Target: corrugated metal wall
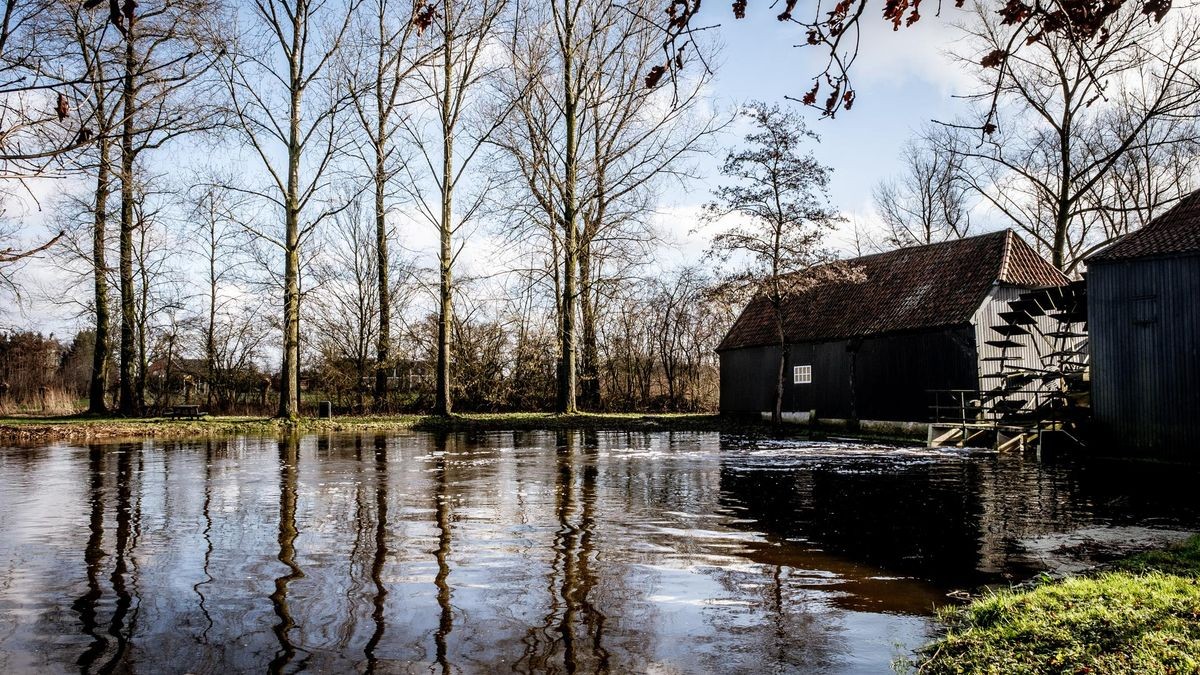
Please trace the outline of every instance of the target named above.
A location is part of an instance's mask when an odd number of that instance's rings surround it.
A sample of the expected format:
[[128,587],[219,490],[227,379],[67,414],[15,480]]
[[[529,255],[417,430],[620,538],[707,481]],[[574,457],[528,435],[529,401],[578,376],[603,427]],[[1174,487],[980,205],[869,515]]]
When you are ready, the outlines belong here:
[[1097,263],[1090,268],[1087,276],[1091,359],[1092,403],[1095,422],[1095,440],[1102,443],[1101,452],[1129,456],[1148,456],[1193,461],[1200,457],[1200,255],[1183,258]]
[[[976,313],[973,322],[976,327],[976,337],[980,358],[980,375],[997,372],[997,362],[984,362],[983,357],[999,357],[1005,352],[1002,348],[986,344],[986,341],[1004,339],[991,328],[1006,323],[998,314],[1008,311],[1008,302],[1016,300],[1028,289],[1007,285],[997,285]],[[1006,362],[1012,365],[1036,368],[1042,368],[1042,356],[1053,352],[1058,348],[1052,341],[1044,339],[1034,339],[1034,335],[1020,336],[1015,340],[1029,344],[1030,349],[1018,351],[1011,349],[1007,352],[1010,357],[1019,352],[1021,358]],[[1058,329],[1059,323],[1046,316],[1041,316],[1037,320],[1042,333],[1048,333]],[[985,382],[982,386],[987,387],[990,383]]]
[[[1001,380],[987,376],[1002,372],[1001,362],[985,360],[1006,355],[1004,348],[986,344],[1004,338],[991,328],[1006,323],[998,314],[1009,310],[1008,302],[1016,300],[1029,289],[1005,284],[995,286],[978,310],[973,319],[979,355],[979,390],[984,391],[997,387]],[[1023,343],[1025,347],[1021,349],[1009,348],[1007,355],[1021,357],[1002,362],[1009,366],[1040,369],[1049,365],[1044,359],[1065,346],[1064,342],[1043,336],[1060,329],[1060,323],[1047,316],[1041,316],[1036,319],[1040,332],[1031,330],[1031,334],[1015,337],[1014,341]],[[1043,386],[1039,381],[1028,385],[1024,388],[1031,391]],[[1009,395],[1009,400],[1018,400],[1018,395]],[[1024,399],[1033,399],[1031,394]]]
[[[858,419],[925,422],[929,420],[929,389],[974,389],[977,385],[977,370],[973,328],[968,325],[931,331],[880,336],[853,343],[847,340],[792,345],[785,373],[784,410],[802,412],[816,409],[819,418],[851,418],[851,363],[854,363],[854,412]],[[757,347],[721,352],[721,412],[726,413],[756,413],[772,410],[774,403],[774,385],[778,364],[778,347]],[[793,384],[792,369],[795,365],[812,365],[812,384]]]

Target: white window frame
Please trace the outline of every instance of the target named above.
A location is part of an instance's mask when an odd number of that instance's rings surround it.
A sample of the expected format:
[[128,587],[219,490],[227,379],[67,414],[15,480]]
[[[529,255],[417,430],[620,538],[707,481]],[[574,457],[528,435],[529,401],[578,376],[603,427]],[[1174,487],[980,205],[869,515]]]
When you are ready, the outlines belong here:
[[793,367],[793,384],[808,384],[812,383],[812,365],[797,365]]

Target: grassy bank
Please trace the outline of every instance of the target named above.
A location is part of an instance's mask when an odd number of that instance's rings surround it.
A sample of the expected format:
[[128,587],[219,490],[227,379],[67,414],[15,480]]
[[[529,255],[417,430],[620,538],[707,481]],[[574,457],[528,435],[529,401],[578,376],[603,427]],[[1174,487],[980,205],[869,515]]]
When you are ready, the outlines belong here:
[[509,414],[470,414],[445,417],[421,415],[339,417],[331,420],[304,418],[292,423],[272,418],[250,417],[209,417],[193,421],[158,418],[136,418],[73,416],[51,417],[23,416],[0,417],[0,439],[12,441],[85,440],[142,437],[178,438],[183,437],[242,435],[274,435],[294,430],[306,433],[341,431],[397,431],[409,429],[427,431],[552,430],[562,429],[615,430],[768,431],[769,427],[759,424],[738,422],[707,414],[591,414],[559,415],[539,413],[513,413]]
[[[818,439],[851,435],[841,429],[811,430],[806,426],[786,424],[778,431],[763,421],[721,417],[713,414],[584,413],[569,415],[542,413],[500,413],[496,414],[464,414],[447,417],[426,415],[362,416],[339,417],[329,420],[306,418],[290,423],[271,418],[253,417],[209,417],[194,421],[178,421],[161,418],[135,418],[76,416],[18,416],[0,417],[0,441],[36,442],[58,440],[91,440],[152,437],[167,438],[241,435],[276,435],[293,429],[304,433],[338,431],[393,431],[408,430],[452,432],[546,430],[703,431],[715,431],[753,435],[777,435]],[[859,433],[852,435],[865,439],[890,442],[911,442],[911,438],[889,435]]]
[[920,673],[1092,673],[1123,674],[1200,672],[1200,535],[1175,548],[1137,555],[1114,564],[1108,571],[1047,582],[1028,589],[1001,590],[990,594],[964,607],[945,609],[940,616],[946,626],[945,636],[922,649],[911,669]]

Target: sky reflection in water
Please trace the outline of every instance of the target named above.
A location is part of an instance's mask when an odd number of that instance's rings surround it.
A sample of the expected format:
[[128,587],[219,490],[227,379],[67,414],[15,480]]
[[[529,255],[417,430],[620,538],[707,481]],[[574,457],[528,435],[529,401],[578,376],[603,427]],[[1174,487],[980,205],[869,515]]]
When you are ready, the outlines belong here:
[[[1044,556],[1025,545],[1031,538],[1098,525],[1190,526],[1197,521],[1193,506],[1164,501],[1171,490],[1131,492],[1121,472],[1022,457],[853,445],[756,442],[710,434],[544,433],[434,436],[426,434],[161,442],[0,450],[0,672],[497,672],[887,672],[891,660],[927,638],[931,611],[948,590],[1026,576],[1046,566]],[[1195,473],[1175,471],[1168,480],[1195,481]]]

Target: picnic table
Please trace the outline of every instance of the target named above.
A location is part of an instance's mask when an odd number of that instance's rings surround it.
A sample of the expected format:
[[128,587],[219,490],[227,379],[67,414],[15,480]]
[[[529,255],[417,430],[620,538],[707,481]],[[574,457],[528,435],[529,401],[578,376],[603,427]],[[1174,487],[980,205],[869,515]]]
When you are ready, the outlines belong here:
[[183,405],[173,405],[166,411],[165,416],[171,419],[182,419],[186,418],[196,420],[200,419],[208,414],[199,410],[199,405],[191,405],[185,404]]

